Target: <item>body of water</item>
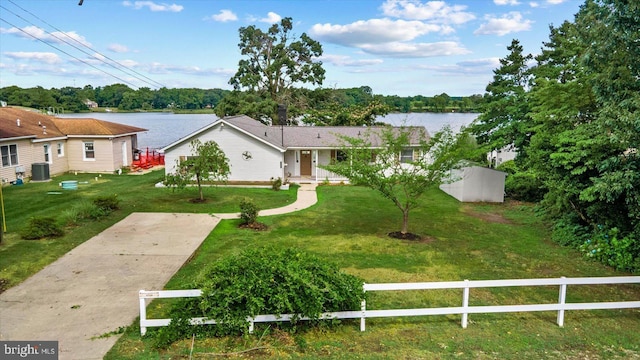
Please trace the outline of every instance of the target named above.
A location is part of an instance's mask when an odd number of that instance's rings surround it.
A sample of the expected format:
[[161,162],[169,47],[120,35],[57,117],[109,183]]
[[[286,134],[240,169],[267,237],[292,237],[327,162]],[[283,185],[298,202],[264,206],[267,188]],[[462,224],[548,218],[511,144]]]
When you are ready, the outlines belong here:
[[[156,149],[161,148],[174,142],[216,121],[218,117],[212,114],[181,114],[150,112],[146,113],[115,113],[89,113],[60,115],[61,118],[91,118],[130,125],[147,129],[148,131],[138,134],[138,148],[143,149],[147,148]],[[457,132],[461,127],[469,125],[479,114],[465,113],[419,113],[397,114],[393,113],[377,119],[395,126],[424,126],[432,134],[440,130],[443,126],[448,125]]]

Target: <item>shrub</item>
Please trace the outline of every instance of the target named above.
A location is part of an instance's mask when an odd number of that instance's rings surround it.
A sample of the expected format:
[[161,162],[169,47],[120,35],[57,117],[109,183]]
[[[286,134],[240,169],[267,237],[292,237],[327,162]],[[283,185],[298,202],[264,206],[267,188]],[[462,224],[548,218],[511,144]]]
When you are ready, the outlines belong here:
[[240,208],[241,212],[240,211],[241,224],[253,224],[256,222],[259,211],[259,209],[255,203],[248,199],[243,199],[240,204]]
[[576,248],[590,237],[591,228],[582,224],[574,213],[569,213],[556,220],[553,225],[552,240],[562,245],[572,246],[572,247]]
[[534,174],[527,172],[517,172],[507,176],[505,182],[505,191],[508,196],[516,200],[531,202],[537,202],[543,199],[545,191],[542,182],[536,178]]
[[64,232],[61,226],[57,223],[55,218],[51,217],[31,217],[26,226],[22,229],[21,234],[21,238],[30,240],[46,238],[53,237],[57,237],[62,236]]
[[271,178],[271,186],[274,191],[279,191],[282,185],[282,180],[279,176],[278,178]]
[[504,172],[511,175],[516,173],[519,171],[515,161],[511,160],[502,163],[496,167],[496,170]]
[[99,200],[97,205],[95,199],[93,202],[87,201],[82,201],[63,211],[61,217],[62,224],[71,226],[78,225],[84,221],[93,220],[98,220],[110,214],[112,211],[108,205],[104,205]]
[[[305,317],[316,319],[324,312],[357,310],[365,296],[362,280],[340,271],[338,267],[312,255],[291,248],[280,250],[269,247],[255,249],[248,249],[237,255],[220,260],[203,271],[193,286],[203,289],[202,297],[185,299],[176,304],[171,311],[172,320],[169,326],[162,328],[155,332],[155,346],[164,347],[178,340],[192,337],[220,336],[247,333],[248,327],[247,318],[262,314],[297,314],[296,318]],[[188,325],[188,318],[199,316],[213,319],[219,324],[210,326]]]
[[116,195],[112,195],[108,196],[104,196],[98,197],[93,200],[93,204],[100,209],[107,211],[109,213],[120,208],[119,205],[119,200]]
[[599,225],[596,231],[584,243],[579,246],[579,250],[588,258],[592,258],[616,269],[617,270],[634,272],[640,270],[640,247],[634,239],[632,235],[621,236],[617,228],[605,229]]

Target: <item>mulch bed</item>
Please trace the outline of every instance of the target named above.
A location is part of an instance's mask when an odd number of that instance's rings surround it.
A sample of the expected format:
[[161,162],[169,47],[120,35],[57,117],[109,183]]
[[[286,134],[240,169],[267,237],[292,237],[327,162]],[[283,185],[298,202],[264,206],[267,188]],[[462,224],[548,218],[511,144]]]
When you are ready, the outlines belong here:
[[388,236],[392,237],[392,238],[404,240],[417,241],[421,241],[424,239],[419,235],[411,233],[403,233],[399,231],[395,231],[395,232],[388,233]]
[[263,231],[268,229],[268,226],[265,224],[257,222],[253,222],[255,223],[251,223],[241,224],[238,226],[239,228],[248,229],[259,231]]

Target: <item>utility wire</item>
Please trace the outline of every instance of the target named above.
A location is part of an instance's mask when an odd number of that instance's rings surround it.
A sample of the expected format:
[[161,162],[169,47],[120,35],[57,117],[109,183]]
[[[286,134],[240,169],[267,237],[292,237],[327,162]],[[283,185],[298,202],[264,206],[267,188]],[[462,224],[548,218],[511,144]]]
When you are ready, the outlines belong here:
[[[45,30],[44,31],[51,36],[71,46],[85,54],[113,68],[137,79],[138,80],[150,85],[153,87],[166,87],[165,85],[154,80],[132,69],[131,69],[115,60],[70,36],[64,31],[49,23],[35,14],[17,4],[12,0],[8,1],[25,12],[36,18],[45,24],[51,27],[70,39],[93,52],[93,54],[88,52],[61,38],[56,35]],[[33,23],[12,11],[0,5],[0,8],[4,9],[28,23],[35,26]],[[103,57],[111,61],[112,63],[107,62],[103,59],[95,55],[94,54],[98,54]],[[125,69],[137,75],[134,75],[124,70]],[[120,68],[117,67],[111,63],[117,64]],[[109,74],[110,75],[116,77],[116,76]]]
[[[154,84],[148,82],[138,78],[138,80],[145,82],[150,85],[162,87],[166,87],[165,85],[154,80],[132,69],[105,55],[85,44],[70,36],[64,31],[49,23],[35,14],[17,4],[12,0],[8,1],[25,12],[31,15],[45,24],[49,26],[63,34],[70,39],[82,46],[87,48],[93,52],[98,54],[111,61],[119,66],[128,70],[154,83]],[[92,54],[87,54],[85,51],[85,54],[89,55],[102,62],[115,68],[114,66],[108,63]],[[51,35],[68,44],[66,41],[65,41],[50,33]],[[126,74],[137,78],[137,77],[128,73]],[[121,69],[117,69],[123,72],[125,71]],[[28,20],[22,19],[26,21]],[[77,49],[81,51],[83,50]]]
[[66,52],[63,50],[41,39],[40,39],[18,27],[10,22],[0,17],[0,21],[2,21],[24,33],[29,36],[51,47],[52,47],[60,52],[69,56],[103,73],[113,77],[137,89],[137,86],[113,74],[107,72],[79,58]]

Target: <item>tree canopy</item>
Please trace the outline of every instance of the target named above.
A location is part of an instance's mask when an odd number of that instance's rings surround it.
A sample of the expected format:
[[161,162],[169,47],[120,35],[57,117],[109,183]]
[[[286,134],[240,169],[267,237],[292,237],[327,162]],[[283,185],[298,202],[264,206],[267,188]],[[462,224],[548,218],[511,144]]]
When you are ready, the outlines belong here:
[[[549,41],[545,42],[534,66],[528,67],[520,50],[512,45],[510,55],[502,61],[493,82],[488,86],[487,104],[475,129],[481,142],[496,147],[510,142],[516,144],[519,152],[527,155],[519,158],[522,167],[545,185],[538,190],[545,194],[540,206],[554,223],[553,237],[561,243],[573,245],[586,255],[619,269],[635,271],[640,270],[640,157],[637,150],[640,146],[640,67],[638,60],[640,54],[640,3],[618,0],[586,0],[572,21],[550,28]],[[511,81],[495,96],[494,88],[505,78]],[[517,84],[516,79],[527,80]]]
[[[342,137],[343,145],[340,149],[344,155],[343,161],[335,161],[331,164],[322,167],[337,174],[347,177],[352,184],[370,187],[392,202],[401,211],[403,219],[399,237],[404,237],[409,231],[409,212],[418,206],[418,200],[427,190],[438,186],[450,176],[450,171],[458,166],[472,144],[467,136],[462,134],[455,136],[450,127],[445,127],[429,139],[424,128],[416,127],[380,127],[367,130],[359,137]],[[374,138],[379,138],[380,144],[373,145]]]
[[164,184],[168,186],[173,186],[180,189],[185,187],[195,179],[198,189],[199,201],[204,201],[202,186],[204,181],[226,181],[230,172],[230,167],[229,160],[218,144],[214,141],[208,141],[204,143],[197,139],[190,143],[192,155],[184,159],[180,159],[176,161],[176,172],[165,177]]
[[[325,76],[325,71],[319,58],[322,54],[322,47],[320,43],[314,40],[305,33],[297,37],[292,34],[293,26],[292,18],[286,16],[278,23],[272,25],[266,32],[253,25],[239,28],[240,41],[238,45],[243,57],[239,62],[237,72],[229,81],[236,91],[247,90],[256,99],[266,103],[258,105],[258,108],[271,110],[255,118],[263,119],[268,118],[273,122],[277,120],[276,109],[278,104],[288,105],[295,101],[292,90],[295,85],[321,85]],[[233,101],[229,101],[224,110],[236,113],[242,108],[232,108]],[[230,95],[236,96],[237,92]]]

